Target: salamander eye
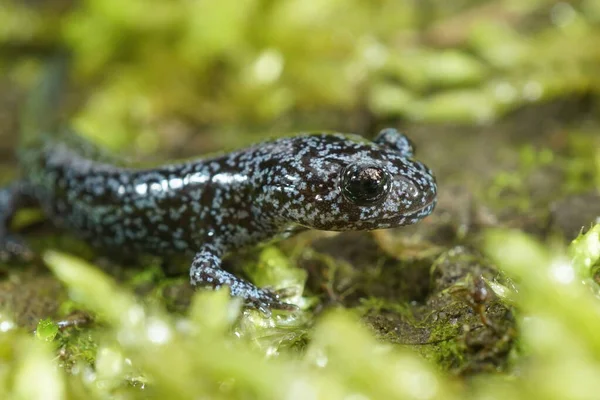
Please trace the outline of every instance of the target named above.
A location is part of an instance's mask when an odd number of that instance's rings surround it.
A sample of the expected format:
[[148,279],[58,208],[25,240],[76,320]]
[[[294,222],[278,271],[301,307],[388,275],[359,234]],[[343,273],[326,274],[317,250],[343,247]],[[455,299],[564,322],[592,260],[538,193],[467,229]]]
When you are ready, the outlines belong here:
[[341,180],[342,193],[345,197],[352,202],[358,205],[364,206],[373,205],[379,202],[389,193],[391,186],[391,180],[388,172],[379,166],[359,164],[349,165],[342,173]]

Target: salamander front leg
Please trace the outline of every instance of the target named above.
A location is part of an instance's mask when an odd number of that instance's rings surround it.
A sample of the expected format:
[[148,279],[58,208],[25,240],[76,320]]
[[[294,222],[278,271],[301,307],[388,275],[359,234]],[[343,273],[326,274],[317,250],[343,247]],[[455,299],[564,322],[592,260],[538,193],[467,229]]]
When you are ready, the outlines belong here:
[[283,302],[279,299],[278,295],[270,291],[256,287],[256,286],[225,271],[221,267],[221,258],[223,253],[218,247],[211,245],[205,245],[195,256],[190,269],[190,281],[193,286],[202,286],[211,288],[216,290],[224,286],[228,286],[232,296],[243,298],[245,305],[257,309],[266,315],[270,315],[270,309],[294,310],[295,306]]
[[34,254],[21,238],[9,232],[9,227],[13,217],[16,212],[20,207],[27,206],[28,200],[23,190],[24,185],[18,182],[7,187],[0,188],[0,262],[28,261],[33,259]]

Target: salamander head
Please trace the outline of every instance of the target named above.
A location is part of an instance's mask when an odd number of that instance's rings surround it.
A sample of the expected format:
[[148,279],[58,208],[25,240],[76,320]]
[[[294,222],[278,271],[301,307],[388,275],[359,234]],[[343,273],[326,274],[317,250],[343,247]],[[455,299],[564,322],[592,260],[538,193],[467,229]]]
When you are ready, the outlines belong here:
[[260,204],[268,204],[275,218],[283,224],[294,223],[310,228],[335,231],[380,229],[413,224],[430,214],[435,207],[437,190],[435,179],[431,171],[421,163],[413,159],[413,146],[407,138],[394,129],[386,129],[372,142],[359,136],[340,134],[316,134],[280,140],[278,148],[287,150],[272,153],[272,158],[264,165],[263,180],[257,200]]

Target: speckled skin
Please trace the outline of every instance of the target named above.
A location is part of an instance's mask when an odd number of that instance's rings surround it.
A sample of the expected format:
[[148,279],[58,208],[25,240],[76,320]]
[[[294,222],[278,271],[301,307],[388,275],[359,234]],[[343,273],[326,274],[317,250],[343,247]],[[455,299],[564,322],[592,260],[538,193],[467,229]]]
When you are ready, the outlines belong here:
[[[217,157],[167,165],[150,169],[140,169],[117,163],[70,133],[43,135],[20,151],[23,180],[0,192],[0,252],[6,254],[22,245],[6,228],[12,215],[21,203],[35,201],[56,225],[68,228],[94,245],[136,252],[145,252],[163,256],[188,253],[191,259],[190,278],[192,285],[218,288],[227,284],[234,296],[242,297],[246,303],[266,311],[271,308],[289,308],[275,293],[259,288],[221,269],[221,258],[230,251],[255,244],[301,227],[337,231],[382,229],[415,223],[432,212],[436,198],[436,183],[431,171],[413,158],[412,146],[406,137],[393,129],[385,129],[372,142],[355,135],[332,133],[307,134],[270,141]],[[356,204],[344,191],[344,174],[350,168],[359,172],[367,168],[387,178],[386,185],[370,182],[380,198],[370,204]]]

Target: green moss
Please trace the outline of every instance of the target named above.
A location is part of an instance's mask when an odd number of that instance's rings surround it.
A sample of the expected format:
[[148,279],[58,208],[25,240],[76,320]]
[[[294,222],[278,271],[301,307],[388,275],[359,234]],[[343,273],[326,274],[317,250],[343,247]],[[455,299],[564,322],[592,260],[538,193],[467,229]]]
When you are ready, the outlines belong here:
[[36,337],[43,341],[49,342],[53,341],[57,334],[59,330],[58,325],[54,322],[48,319],[42,319],[38,324],[36,331]]
[[[95,374],[96,390],[86,382],[89,395],[102,395],[119,386],[117,382],[126,378],[132,372],[123,366],[125,358],[129,359],[136,370],[141,371],[152,393],[166,395],[172,398],[191,398],[203,393],[231,398],[251,394],[259,398],[280,398],[287,393],[314,393],[320,398],[337,399],[357,391],[379,398],[397,397],[420,398],[425,391],[435,398],[449,398],[452,391],[436,372],[412,355],[389,348],[383,352],[376,350],[379,346],[356,321],[343,313],[337,312],[323,319],[314,332],[309,348],[297,359],[284,351],[271,355],[270,360],[263,357],[271,352],[267,348],[256,348],[251,341],[235,339],[229,332],[239,312],[236,302],[231,302],[226,292],[202,293],[195,297],[188,317],[177,321],[159,309],[144,308],[97,270],[69,257],[50,252],[45,259],[59,277],[65,280],[75,297],[98,313],[104,315],[111,328],[105,331],[103,341],[112,345],[99,347],[95,359]],[[77,382],[82,377],[72,375],[54,377],[58,386],[65,386],[65,380]],[[434,385],[399,385],[398,382],[408,382],[416,377]],[[388,380],[390,372],[394,378]]]

